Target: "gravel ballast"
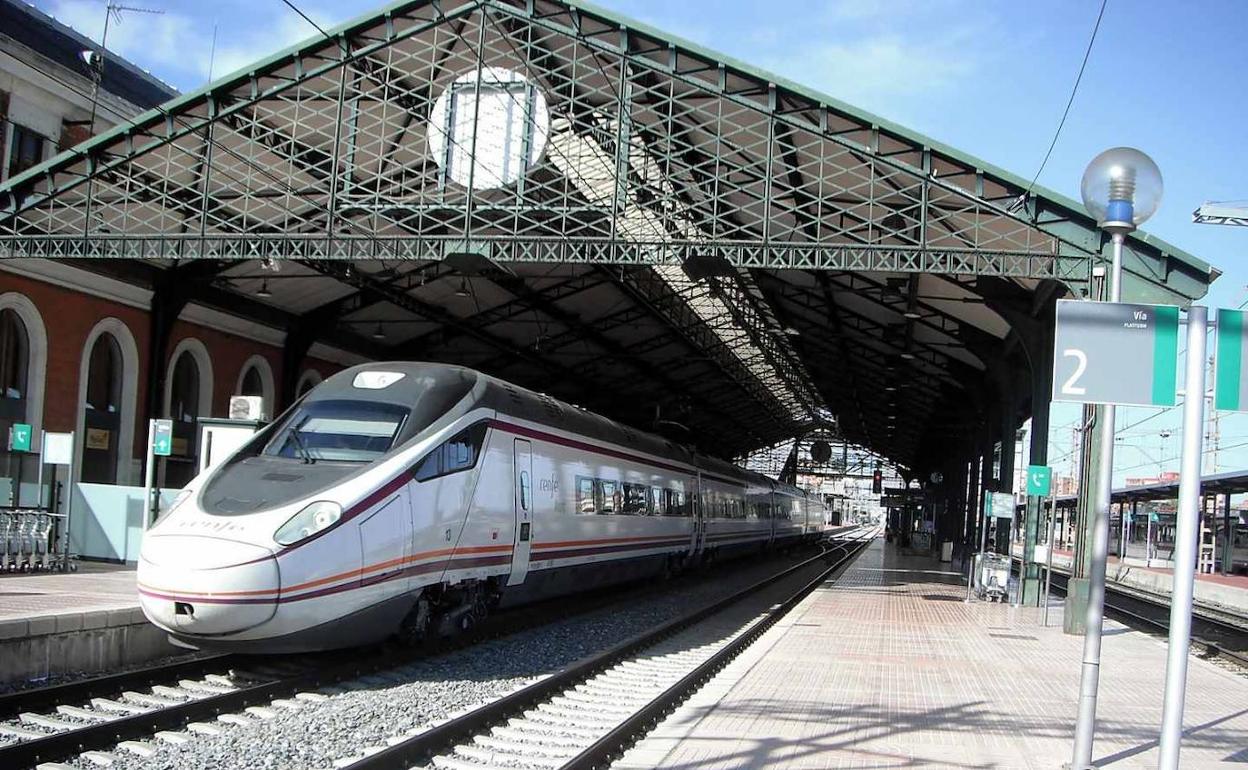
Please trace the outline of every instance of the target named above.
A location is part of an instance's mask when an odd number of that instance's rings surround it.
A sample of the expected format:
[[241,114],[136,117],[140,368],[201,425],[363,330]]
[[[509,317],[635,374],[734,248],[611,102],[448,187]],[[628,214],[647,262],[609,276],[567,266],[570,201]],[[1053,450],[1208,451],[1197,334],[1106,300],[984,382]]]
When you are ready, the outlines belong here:
[[[681,581],[659,595],[608,604],[598,610],[430,658],[326,690],[331,696],[318,702],[301,702],[298,710],[275,708],[276,716],[242,725],[221,725],[223,732],[218,736],[198,735],[183,745],[166,744],[151,737],[145,740],[160,747],[152,757],[141,757],[117,749],[111,767],[120,769],[203,770],[227,767],[272,768],[330,768],[336,759],[358,755],[363,746],[384,745],[388,738],[418,729],[516,689],[542,675],[751,584],[800,559],[794,558],[756,563],[729,563],[699,579]],[[80,768],[99,767],[81,756],[72,762]]]

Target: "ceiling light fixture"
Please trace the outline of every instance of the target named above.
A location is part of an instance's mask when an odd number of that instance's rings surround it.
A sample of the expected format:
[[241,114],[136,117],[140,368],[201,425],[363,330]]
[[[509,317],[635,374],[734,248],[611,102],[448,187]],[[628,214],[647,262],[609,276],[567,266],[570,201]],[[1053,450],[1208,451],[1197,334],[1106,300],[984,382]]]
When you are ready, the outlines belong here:
[[380,340],[385,339],[386,335],[384,330],[380,321],[379,320],[372,335],[372,339]]
[[260,288],[256,293],[256,296],[262,298],[270,298],[272,294],[267,285],[267,279],[264,279]]
[[467,285],[466,278],[461,278],[461,282],[458,288],[455,293],[455,297],[469,297],[469,291]]

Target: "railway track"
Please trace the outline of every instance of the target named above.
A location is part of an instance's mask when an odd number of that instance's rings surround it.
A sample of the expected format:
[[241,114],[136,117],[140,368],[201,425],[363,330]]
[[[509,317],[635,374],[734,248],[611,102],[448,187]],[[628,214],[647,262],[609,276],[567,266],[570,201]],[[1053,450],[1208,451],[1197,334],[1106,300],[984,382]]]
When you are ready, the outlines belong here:
[[[0,695],[0,768],[23,768],[42,764],[56,768],[55,761],[79,755],[88,763],[110,765],[121,754],[149,757],[164,744],[181,745],[200,735],[217,735],[231,727],[274,718],[283,710],[296,710],[330,697],[339,683],[368,682],[380,672],[401,667],[424,657],[602,608],[603,593],[533,606],[495,615],[469,634],[416,653],[407,649],[379,648],[344,663],[342,654],[325,653],[278,660],[264,656],[219,655]],[[613,600],[620,601],[653,593],[653,586],[638,586],[608,592]]]
[[[1192,645],[1200,649],[1204,657],[1217,657],[1248,668],[1248,627],[1204,614],[1192,612]],[[1106,591],[1106,613],[1111,614],[1140,629],[1164,635],[1168,633],[1170,606],[1154,597],[1107,584]],[[1068,576],[1055,570],[1052,577],[1052,584],[1054,588],[1065,593]]]
[[843,544],[710,605],[572,664],[539,681],[410,736],[396,736],[385,745],[365,749],[362,756],[335,761],[333,766],[350,770],[395,770],[421,766],[441,770],[482,770],[486,768],[538,768],[570,770],[602,767],[620,754],[818,586],[847,567],[871,539],[870,535]]

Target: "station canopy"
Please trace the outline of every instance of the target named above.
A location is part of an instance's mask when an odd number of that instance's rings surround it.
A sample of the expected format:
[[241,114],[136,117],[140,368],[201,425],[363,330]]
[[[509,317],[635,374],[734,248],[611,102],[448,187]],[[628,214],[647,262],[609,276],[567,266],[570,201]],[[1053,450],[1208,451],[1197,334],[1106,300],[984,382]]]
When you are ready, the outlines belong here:
[[[288,330],[288,344],[327,341],[371,358],[439,360],[464,364],[728,457],[814,431],[831,431],[905,465],[921,464],[979,416],[975,405],[1019,358],[1016,324],[1040,316],[1056,296],[1086,293],[1106,240],[1077,204],[874,116],[607,11],[564,0],[402,2],[329,31],[177,99],[57,156],[0,187],[0,257],[64,260]],[[1209,266],[1153,237],[1129,238],[1126,298],[1187,303],[1217,275]]]

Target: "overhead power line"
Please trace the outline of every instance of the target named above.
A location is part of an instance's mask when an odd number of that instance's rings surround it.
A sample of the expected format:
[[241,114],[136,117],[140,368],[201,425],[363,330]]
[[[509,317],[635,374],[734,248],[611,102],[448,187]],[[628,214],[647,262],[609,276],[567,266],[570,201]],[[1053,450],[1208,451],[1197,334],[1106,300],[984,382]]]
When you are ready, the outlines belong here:
[[1102,0],[1100,8],[1075,81],[1061,118],[1048,149],[1040,166],[1032,180],[1022,200],[1029,197],[1050,158],[1069,114],[1087,65],[1107,4],[1107,0]]
[[282,2],[317,30],[320,34],[328,39],[332,39],[328,33],[309,16],[299,8],[290,0],[282,0]]

